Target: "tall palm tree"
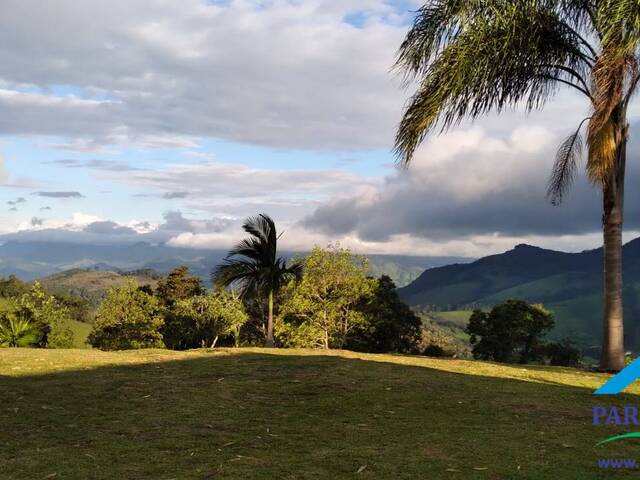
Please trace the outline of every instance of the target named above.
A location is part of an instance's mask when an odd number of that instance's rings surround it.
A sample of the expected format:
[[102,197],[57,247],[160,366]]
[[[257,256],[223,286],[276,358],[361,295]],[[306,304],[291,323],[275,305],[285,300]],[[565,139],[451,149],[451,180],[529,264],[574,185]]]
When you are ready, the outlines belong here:
[[[559,204],[572,182],[585,144],[588,149],[586,171],[590,180],[603,191],[604,270],[604,333],[600,366],[602,370],[615,371],[624,367],[622,284],[622,237],[624,181],[628,132],[627,107],[639,81],[640,0],[431,0],[418,10],[413,25],[399,49],[396,67],[406,75],[407,82],[417,80],[417,89],[408,103],[397,132],[395,149],[400,162],[405,165],[410,162],[418,145],[437,127],[445,130],[466,117],[474,119],[491,111],[498,112],[521,105],[530,110],[541,108],[561,87],[575,90],[587,98],[591,113],[559,148],[549,184],[548,194],[553,204]],[[586,124],[586,135],[581,134]]]
[[245,298],[250,295],[264,296],[268,303],[268,317],[265,346],[274,347],[273,326],[273,317],[274,297],[284,285],[293,279],[300,280],[302,273],[302,264],[293,262],[289,266],[284,258],[277,256],[277,242],[280,237],[277,233],[274,222],[267,214],[261,214],[256,217],[247,218],[242,228],[251,236],[243,240],[230,251],[222,264],[215,269],[213,277],[216,285],[220,287],[235,286],[239,288],[241,296]]

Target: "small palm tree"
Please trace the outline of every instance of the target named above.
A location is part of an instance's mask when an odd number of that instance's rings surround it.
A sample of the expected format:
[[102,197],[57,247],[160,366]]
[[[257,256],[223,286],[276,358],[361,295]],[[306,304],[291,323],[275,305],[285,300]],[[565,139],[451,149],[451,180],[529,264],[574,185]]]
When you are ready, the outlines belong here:
[[13,316],[9,316],[4,323],[0,321],[0,347],[29,347],[36,343],[39,337],[39,333],[36,327],[27,320],[25,319],[20,319]]
[[239,288],[240,294],[243,298],[251,295],[260,296],[268,301],[268,317],[265,346],[274,347],[273,326],[273,317],[274,297],[284,285],[293,279],[298,280],[302,277],[302,266],[299,262],[288,265],[285,259],[277,257],[277,242],[279,237],[273,220],[267,214],[261,214],[246,220],[242,228],[251,236],[243,240],[230,251],[222,264],[215,269],[213,276],[214,284],[219,287],[225,287],[234,286]]
[[[411,79],[418,79],[417,91],[409,102],[396,135],[396,151],[401,162],[406,164],[410,162],[417,147],[435,127],[446,129],[466,117],[476,118],[491,111],[499,112],[522,104],[529,110],[540,108],[561,87],[571,88],[585,97],[592,112],[559,149],[548,192],[553,204],[559,203],[573,179],[584,143],[588,149],[586,169],[589,178],[603,192],[604,273],[604,335],[600,367],[604,370],[619,370],[624,367],[622,288],[622,236],[624,181],[628,132],[627,108],[640,80],[640,0],[431,0],[418,11],[413,25],[400,48],[396,66]],[[588,131],[583,141],[581,130],[585,123]]]

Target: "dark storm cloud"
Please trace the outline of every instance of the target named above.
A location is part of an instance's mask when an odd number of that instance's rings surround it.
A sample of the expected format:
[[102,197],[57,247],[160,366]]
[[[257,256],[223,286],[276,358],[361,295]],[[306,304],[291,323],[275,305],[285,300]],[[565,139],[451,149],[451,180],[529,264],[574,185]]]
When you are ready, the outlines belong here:
[[[417,237],[443,241],[478,235],[522,236],[531,235],[554,236],[571,234],[576,235],[599,232],[601,224],[601,195],[599,189],[592,186],[583,176],[579,176],[562,205],[554,208],[545,197],[547,181],[553,159],[555,139],[544,148],[532,152],[519,150],[512,143],[505,148],[499,145],[492,151],[477,151],[474,146],[467,151],[452,155],[441,162],[418,161],[407,171],[398,171],[388,177],[384,185],[375,190],[332,201],[318,208],[301,222],[304,226],[329,235],[355,234],[366,241],[385,241],[395,234],[407,234]],[[636,188],[626,188],[626,229],[640,230],[640,194]],[[640,182],[640,164],[629,162],[626,183],[630,187]],[[636,158],[640,152],[640,142],[631,142],[627,158]],[[478,144],[492,141],[488,138],[480,138]],[[427,148],[423,155],[429,156],[431,151]],[[640,132],[638,128],[634,128],[637,137]]]

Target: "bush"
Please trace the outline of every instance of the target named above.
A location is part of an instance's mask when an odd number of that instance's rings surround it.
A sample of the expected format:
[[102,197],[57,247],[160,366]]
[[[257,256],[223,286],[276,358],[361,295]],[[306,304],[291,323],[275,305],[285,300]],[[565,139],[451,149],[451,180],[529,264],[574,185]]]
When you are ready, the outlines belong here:
[[240,327],[247,321],[247,316],[239,299],[229,292],[219,291],[209,295],[201,295],[177,301],[165,317],[165,324],[162,330],[163,338],[167,348],[180,350],[201,347],[214,347],[221,336],[233,336],[235,346],[239,346]]
[[434,344],[430,344],[424,349],[423,354],[424,356],[435,357],[448,357],[453,355],[448,354],[445,351],[441,346]]
[[35,282],[28,291],[19,298],[12,314],[18,318],[28,322],[37,330],[37,339],[33,346],[53,348],[69,348],[73,346],[74,334],[68,326],[71,316],[70,311],[53,296],[46,293],[39,282]]
[[576,367],[581,366],[582,356],[580,351],[572,340],[565,338],[558,342],[552,343],[548,343],[545,347],[545,355],[548,359],[550,365],[559,366]]
[[10,315],[0,319],[0,347],[29,347],[34,345],[40,337],[40,333],[36,327],[30,322],[26,320],[17,318],[15,315]]
[[89,336],[88,340],[91,345],[102,350],[115,350],[164,347],[160,331],[164,324],[160,304],[156,298],[140,290],[134,281],[130,280],[123,286],[110,289],[106,297],[99,306],[93,328]]

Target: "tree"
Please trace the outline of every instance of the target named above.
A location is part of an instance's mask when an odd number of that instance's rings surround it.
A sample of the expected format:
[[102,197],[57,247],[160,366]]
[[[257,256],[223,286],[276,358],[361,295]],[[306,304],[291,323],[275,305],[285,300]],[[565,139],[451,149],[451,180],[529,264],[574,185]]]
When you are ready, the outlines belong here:
[[0,320],[0,347],[29,347],[34,345],[40,337],[40,332],[32,323],[27,320],[18,318],[12,314]]
[[352,333],[347,340],[347,348],[361,351],[382,353],[383,352],[418,353],[421,339],[422,320],[399,298],[394,281],[389,277],[383,274],[375,283],[373,295],[370,301],[363,302],[362,309],[365,319],[363,325]]
[[163,347],[162,337],[160,330],[164,323],[159,302],[156,298],[140,290],[134,280],[128,280],[124,285],[110,289],[98,309],[93,328],[89,336],[88,340],[91,345],[102,350],[116,350]]
[[165,325],[163,329],[163,337],[167,347],[178,350],[202,347],[214,347],[220,336],[233,335],[235,347],[239,346],[239,337],[240,327],[248,320],[241,301],[231,292],[221,290],[209,295],[202,295],[180,300],[176,303],[171,314],[165,320]]
[[190,275],[188,266],[180,266],[169,273],[167,277],[159,281],[156,290],[156,295],[164,306],[170,307],[178,301],[187,299],[193,297],[202,295],[204,292],[200,278]]
[[470,336],[470,342],[473,347],[473,358],[507,363],[517,361],[524,364],[540,358],[544,352],[543,346],[541,341],[544,334],[554,326],[553,316],[540,305],[530,305],[520,300],[509,300],[496,306],[488,313],[480,310],[475,310],[470,318],[466,331]]
[[18,298],[29,291],[30,287],[28,283],[24,282],[18,278],[14,275],[10,275],[9,277],[0,277],[0,298]]
[[330,246],[326,249],[316,247],[304,261],[304,275],[298,285],[291,283],[288,287],[280,313],[282,321],[279,327],[285,342],[293,346],[306,346],[328,348],[343,348],[350,333],[360,326],[364,326],[366,319],[361,307],[373,297],[378,281],[367,277],[367,262],[365,258],[352,255],[350,251],[336,246]]
[[63,305],[53,296],[44,291],[41,284],[35,281],[28,291],[19,298],[14,314],[18,318],[28,322],[39,332],[38,339],[35,343],[36,346],[52,348],[69,348],[73,345],[74,335],[68,325],[71,319],[71,314],[68,308]]
[[[554,204],[560,203],[574,177],[584,144],[588,147],[586,170],[589,178],[603,193],[604,278],[604,334],[600,369],[615,371],[624,367],[622,284],[622,239],[624,183],[628,132],[627,107],[640,79],[638,52],[640,41],[640,2],[633,0],[432,0],[419,9],[413,25],[399,49],[396,67],[410,79],[418,77],[418,88],[409,102],[397,131],[395,148],[401,163],[409,164],[417,147],[437,125],[445,130],[467,116],[474,119],[491,111],[500,112],[507,108],[524,104],[528,110],[540,108],[561,87],[571,88],[587,98],[592,112],[560,147],[550,181],[548,194]],[[586,139],[580,134],[585,123],[587,131]]]
[[247,219],[242,228],[251,236],[243,240],[230,251],[223,263],[216,268],[213,275],[214,284],[220,287],[227,287],[231,286],[239,288],[241,297],[256,296],[263,296],[268,303],[268,314],[265,346],[274,347],[273,324],[274,298],[283,286],[292,280],[298,280],[302,274],[302,266],[298,263],[287,264],[285,259],[277,256],[277,242],[279,237],[273,220],[265,213],[258,216]]

